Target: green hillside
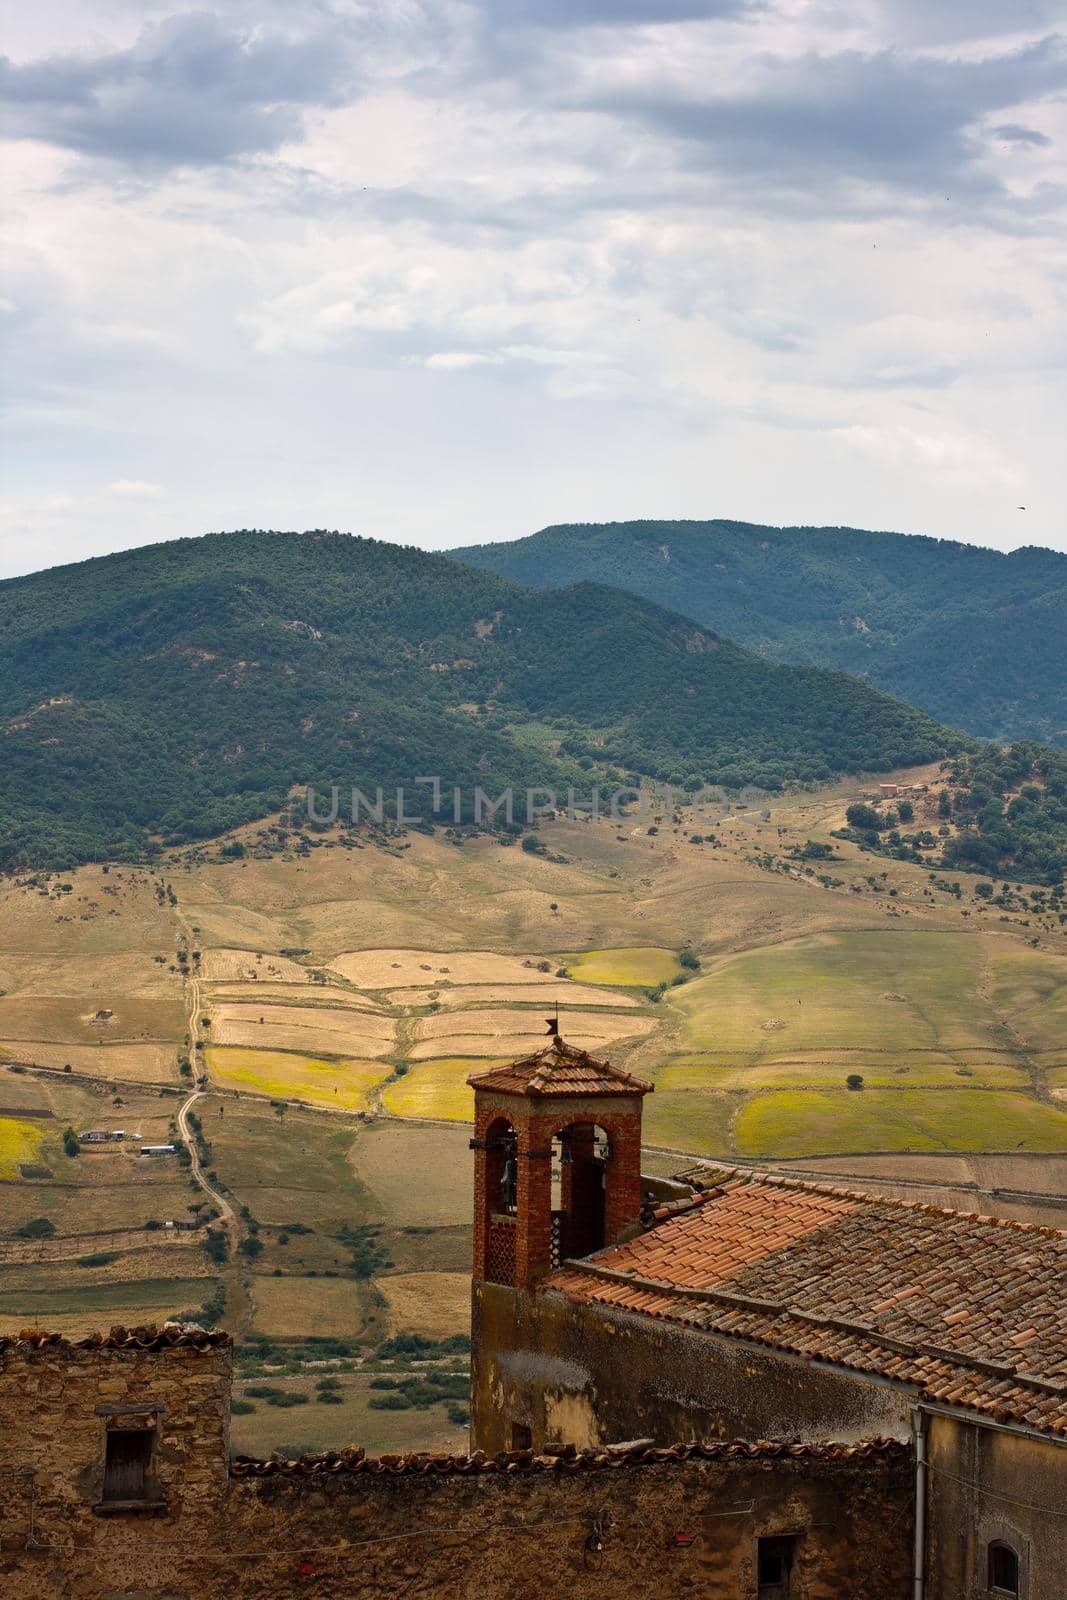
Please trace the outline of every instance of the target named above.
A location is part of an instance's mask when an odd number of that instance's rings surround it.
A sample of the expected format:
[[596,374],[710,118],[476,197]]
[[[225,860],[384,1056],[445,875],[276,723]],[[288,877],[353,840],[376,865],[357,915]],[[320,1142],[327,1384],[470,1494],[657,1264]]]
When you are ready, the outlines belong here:
[[769,786],[932,759],[960,742],[924,715],[839,672],[779,666],[640,598],[588,583],[547,594],[421,551],[335,534],[244,531],[147,547],[0,583],[0,865],[9,869],[141,851],[149,835],[164,844],[208,836],[281,805],[293,784],[392,785],[430,773],[465,789],[571,782],[584,787],[615,769],[681,782],[690,779]]
[[1008,554],[945,540],[844,528],[774,527],[714,519],[710,521],[653,521],[555,526],[518,541],[466,548],[453,552],[456,558],[526,584],[559,587],[583,580],[612,584],[674,609],[778,660],[837,667],[860,676],[950,724],[982,737],[1067,742],[1067,556],[1031,546]]

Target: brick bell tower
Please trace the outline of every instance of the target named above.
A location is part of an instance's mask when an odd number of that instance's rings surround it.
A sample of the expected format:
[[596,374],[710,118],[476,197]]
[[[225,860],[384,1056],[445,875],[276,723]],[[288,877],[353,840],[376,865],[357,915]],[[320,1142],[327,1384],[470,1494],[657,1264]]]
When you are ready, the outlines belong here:
[[639,1221],[641,1202],[640,1168],[642,1100],[653,1086],[562,1041],[556,1019],[550,1019],[551,1042],[536,1054],[468,1079],[475,1092],[474,1262],[473,1279],[531,1290],[565,1259],[581,1257],[617,1241],[626,1229]]

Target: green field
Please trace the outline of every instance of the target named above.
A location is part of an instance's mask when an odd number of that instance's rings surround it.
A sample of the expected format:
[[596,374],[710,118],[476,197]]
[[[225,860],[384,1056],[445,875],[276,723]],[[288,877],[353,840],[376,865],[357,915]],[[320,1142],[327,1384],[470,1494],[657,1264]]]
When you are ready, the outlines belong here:
[[0,1117],[0,1178],[17,1178],[21,1164],[36,1162],[43,1138],[43,1130],[37,1123],[10,1117]]
[[489,1058],[455,1058],[421,1061],[413,1065],[400,1077],[390,1081],[382,1093],[382,1109],[390,1115],[406,1118],[429,1118],[443,1120],[469,1122],[473,1120],[474,1093],[466,1081],[471,1074],[490,1071],[502,1062]]
[[251,1091],[274,1098],[299,1100],[309,1104],[350,1111],[366,1111],[371,1094],[390,1072],[388,1063],[346,1058],[328,1059],[310,1057],[287,1051],[256,1050],[232,1046],[212,1046],[205,1049],[204,1056],[212,1081],[222,1086]]
[[101,1319],[142,1321],[157,1313],[173,1316],[185,1309],[197,1308],[209,1297],[213,1280],[206,1278],[148,1278],[126,1283],[112,1282],[58,1286],[52,1288],[0,1290],[0,1331],[10,1331],[13,1324],[52,1327],[60,1318],[66,1327],[73,1323],[87,1331],[101,1325]]
[[1019,1150],[1049,1153],[1067,1148],[1067,1113],[1017,1093],[963,1089],[951,1091],[910,1089],[906,1090],[863,1089],[857,1092],[834,1093],[802,1089],[754,1095],[738,1112],[732,1131],[739,1155],[778,1158],[877,1149],[901,1151],[946,1150]]
[[680,971],[677,955],[674,951],[657,948],[625,947],[586,951],[560,957],[572,978],[584,983],[621,986],[652,986],[668,981]]

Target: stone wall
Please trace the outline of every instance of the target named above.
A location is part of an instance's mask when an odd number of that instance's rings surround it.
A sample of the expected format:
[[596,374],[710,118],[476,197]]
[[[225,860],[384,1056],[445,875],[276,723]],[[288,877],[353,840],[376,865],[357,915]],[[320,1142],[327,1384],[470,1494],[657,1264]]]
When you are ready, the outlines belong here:
[[[8,1341],[0,1350],[0,1593],[11,1600],[278,1600],[305,1594],[324,1600],[432,1597],[436,1600],[558,1600],[580,1593],[589,1600],[755,1597],[759,1538],[792,1539],[795,1600],[899,1600],[907,1591],[910,1555],[911,1471],[906,1448],[890,1440],[851,1447],[715,1444],[658,1450],[639,1444],[603,1453],[364,1459],[358,1450],[294,1463],[226,1463],[229,1350],[216,1334],[201,1343],[112,1343],[88,1350],[53,1340],[37,1346]],[[153,1419],[158,1490],[143,1506],[106,1506],[101,1499],[106,1430],[115,1417]]]

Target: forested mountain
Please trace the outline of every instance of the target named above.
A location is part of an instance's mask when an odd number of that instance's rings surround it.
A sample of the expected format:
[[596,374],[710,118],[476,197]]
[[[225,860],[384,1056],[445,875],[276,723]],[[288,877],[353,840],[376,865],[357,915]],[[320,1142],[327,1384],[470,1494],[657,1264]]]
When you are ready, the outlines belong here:
[[782,667],[643,599],[588,583],[547,594],[421,551],[335,534],[244,531],[151,546],[0,583],[0,867],[67,865],[88,857],[139,852],[150,834],[163,843],[207,836],[281,805],[293,783],[390,786],[432,773],[471,796],[473,787],[575,782],[586,787],[610,767],[663,778],[767,785],[926,760],[960,743],[926,716],[839,672]]
[[457,559],[531,585],[562,586],[584,580],[611,584],[666,605],[777,660],[839,667],[972,734],[1001,739],[1030,738],[1067,746],[1067,555],[1031,546],[1008,554],[945,540],[836,527],[772,527],[714,519],[710,521],[652,521],[554,526],[520,540],[452,551]]

